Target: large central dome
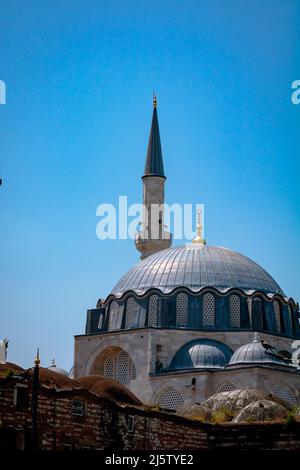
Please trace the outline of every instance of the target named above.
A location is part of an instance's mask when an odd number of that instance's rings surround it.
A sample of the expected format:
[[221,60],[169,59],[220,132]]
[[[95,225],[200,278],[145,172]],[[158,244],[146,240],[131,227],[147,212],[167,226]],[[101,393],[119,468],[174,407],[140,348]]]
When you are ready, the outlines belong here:
[[114,288],[112,292],[115,296],[120,297],[127,291],[131,290],[140,295],[152,288],[157,288],[164,293],[169,293],[177,287],[185,286],[194,291],[198,291],[204,287],[214,287],[223,293],[231,288],[238,288],[249,294],[255,291],[261,291],[267,294],[284,294],[276,282],[265,270],[252,260],[238,253],[222,247],[215,247],[196,243],[183,246],[170,248],[156,253],[148,257],[130,270],[123,276]]

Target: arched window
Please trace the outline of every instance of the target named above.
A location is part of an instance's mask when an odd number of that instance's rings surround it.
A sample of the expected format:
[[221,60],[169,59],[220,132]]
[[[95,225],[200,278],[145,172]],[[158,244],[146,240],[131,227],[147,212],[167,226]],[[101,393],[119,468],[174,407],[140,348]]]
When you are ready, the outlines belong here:
[[230,317],[230,326],[233,327],[240,327],[241,325],[241,313],[240,298],[238,295],[234,294],[230,295],[229,299]]
[[264,305],[260,297],[255,297],[253,298],[252,307],[252,326],[253,330],[258,331],[262,331],[260,330],[266,329],[265,315],[264,310]]
[[117,357],[117,381],[120,383],[124,383],[124,384],[129,382],[130,374],[130,359],[128,355],[125,351],[120,351]]
[[226,392],[233,391],[237,389],[237,387],[234,383],[227,381],[228,382],[224,382],[218,389],[216,393]]
[[114,379],[121,383],[125,384],[132,380],[136,380],[137,377],[136,368],[129,355],[124,351],[123,350],[114,353],[105,360],[104,365],[104,376],[107,378]]
[[136,380],[137,376],[136,369],[134,363],[131,361],[130,360],[131,366],[131,370],[130,377],[131,375],[131,380]]
[[203,297],[203,326],[214,326],[215,324],[215,300],[214,295],[210,293],[206,293]]
[[157,404],[162,408],[168,410],[177,411],[184,406],[184,399],[181,393],[171,386],[167,386],[164,390],[161,391],[159,395],[157,400]]
[[109,312],[108,330],[110,331],[118,329],[120,329],[122,325],[122,318],[123,314],[124,306],[119,305],[116,301],[112,301],[110,305]]
[[289,387],[285,385],[280,385],[274,392],[274,396],[279,399],[283,401],[287,406],[291,408],[297,405],[297,401],[296,397],[294,393]]
[[179,293],[176,298],[176,326],[183,327],[187,326],[188,320],[188,295],[185,293]]
[[149,297],[148,312],[148,326],[152,327],[156,327],[158,322],[158,303],[159,299],[158,295],[152,295]]
[[129,297],[127,301],[126,308],[126,317],[125,328],[127,329],[134,328],[138,327],[139,313],[139,306],[135,299],[133,297]]
[[278,301],[276,300],[274,300],[273,303],[273,307],[275,320],[276,330],[277,332],[281,332],[281,318],[280,305]]
[[104,376],[107,378],[115,379],[115,362],[113,358],[109,357],[110,358],[107,358],[104,364]]

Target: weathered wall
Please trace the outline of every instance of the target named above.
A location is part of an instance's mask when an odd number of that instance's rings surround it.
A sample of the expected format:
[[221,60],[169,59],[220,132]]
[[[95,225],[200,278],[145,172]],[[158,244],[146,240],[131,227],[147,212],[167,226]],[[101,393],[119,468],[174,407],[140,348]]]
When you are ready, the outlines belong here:
[[[52,450],[91,448],[101,450],[182,450],[186,449],[203,450],[228,448],[265,449],[287,449],[300,450],[300,422],[288,426],[283,423],[279,424],[215,425],[204,424],[196,420],[191,420],[175,415],[152,410],[130,407],[124,407],[102,400],[96,396],[84,390],[71,390],[59,391],[41,388],[39,395],[38,419],[39,443],[39,449]],[[30,441],[31,411],[29,406],[23,410],[18,410],[13,403],[13,393],[16,382],[14,379],[1,380],[0,387],[0,448],[16,448],[21,449],[28,448]],[[72,416],[72,402],[75,399],[85,400],[86,412],[84,418]],[[130,420],[133,419],[133,425],[130,429]],[[8,434],[15,430],[15,436]]]

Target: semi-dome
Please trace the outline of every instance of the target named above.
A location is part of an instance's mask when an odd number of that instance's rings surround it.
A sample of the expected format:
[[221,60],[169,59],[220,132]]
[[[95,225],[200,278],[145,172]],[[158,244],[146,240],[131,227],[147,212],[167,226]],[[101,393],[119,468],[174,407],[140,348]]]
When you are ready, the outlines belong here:
[[252,342],[244,345],[237,349],[232,356],[230,360],[229,365],[239,365],[256,364],[277,365],[290,366],[288,361],[278,354],[272,346],[268,344],[264,344],[259,338],[259,337],[256,333]]
[[219,341],[203,338],[189,342],[180,348],[175,354],[170,365],[169,370],[179,370],[201,368],[223,368],[227,365],[232,354],[232,350],[227,346]]
[[169,293],[177,287],[185,286],[193,291],[198,291],[204,287],[213,287],[224,293],[231,288],[238,288],[249,294],[259,291],[269,294],[284,294],[273,278],[261,267],[246,256],[225,248],[209,246],[201,243],[196,243],[183,246],[166,249],[149,256],[126,273],[115,286],[112,292],[115,296],[120,297],[127,291],[131,290],[140,295],[152,288],[157,288],[164,293]]

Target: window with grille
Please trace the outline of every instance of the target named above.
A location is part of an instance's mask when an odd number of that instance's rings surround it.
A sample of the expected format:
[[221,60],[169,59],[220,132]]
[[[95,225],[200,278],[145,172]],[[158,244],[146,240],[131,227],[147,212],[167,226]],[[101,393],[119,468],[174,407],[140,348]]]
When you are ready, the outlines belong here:
[[127,419],[127,428],[128,432],[134,432],[134,417],[133,415],[129,415]]
[[274,396],[284,402],[291,408],[296,405],[297,405],[297,400],[295,395],[293,391],[288,387],[284,385],[283,385],[279,387],[274,391]]
[[131,380],[136,380],[137,376],[136,369],[134,364],[131,360],[130,362],[131,374]]
[[235,295],[230,295],[229,299],[230,315],[230,326],[233,327],[240,327],[241,325],[241,313],[240,302],[240,298],[239,296],[234,294]]
[[235,384],[231,382],[227,381],[228,382],[224,382],[218,389],[216,393],[227,392],[236,390],[237,388]]
[[215,324],[215,300],[214,295],[210,293],[206,293],[203,297],[203,326],[214,326]]
[[184,399],[181,393],[179,392],[174,388],[170,386],[168,386],[160,393],[158,399],[157,398],[157,403],[161,408],[172,411],[176,411],[183,407],[184,403]]
[[130,359],[127,353],[123,351],[122,351],[118,354],[117,359],[117,381],[120,383],[127,383],[129,382],[130,374]]
[[135,328],[138,326],[139,312],[139,306],[135,299],[133,297],[129,297],[127,301],[126,308],[126,318],[125,327],[126,329]]
[[84,415],[84,402],[81,400],[73,400],[72,405],[72,415],[74,416],[78,416],[83,417]]
[[122,325],[122,319],[124,306],[119,305],[116,301],[112,301],[110,305],[109,313],[108,330],[110,331],[118,329],[120,329]]
[[131,380],[137,380],[137,375],[136,368],[129,355],[125,351],[121,351],[118,353],[116,353],[106,359],[104,363],[104,376],[107,378],[114,379],[121,383],[127,383]]
[[187,326],[188,320],[188,295],[185,293],[179,293],[176,298],[176,326],[183,327]]
[[113,358],[109,357],[110,358],[107,358],[104,364],[104,376],[107,378],[115,379],[115,362]]
[[152,295],[149,297],[148,310],[148,326],[152,327],[156,327],[158,322],[158,303],[159,299],[158,295]]
[[281,320],[280,305],[278,301],[276,300],[274,300],[273,303],[273,307],[275,320],[276,330],[277,332],[281,332]]

